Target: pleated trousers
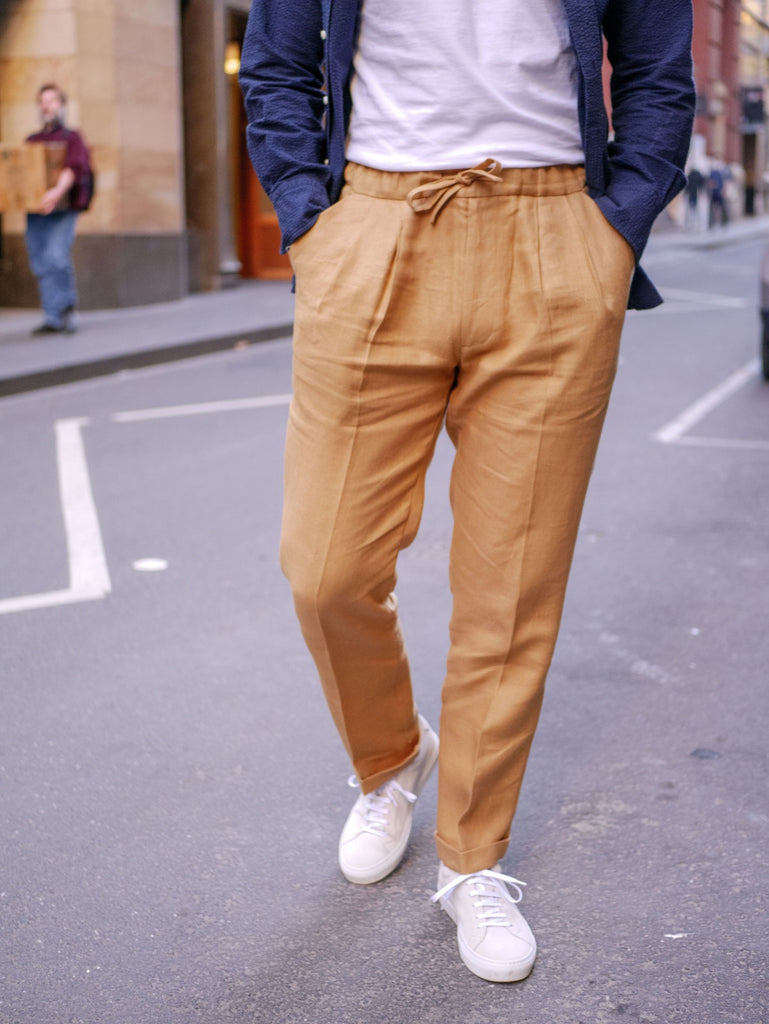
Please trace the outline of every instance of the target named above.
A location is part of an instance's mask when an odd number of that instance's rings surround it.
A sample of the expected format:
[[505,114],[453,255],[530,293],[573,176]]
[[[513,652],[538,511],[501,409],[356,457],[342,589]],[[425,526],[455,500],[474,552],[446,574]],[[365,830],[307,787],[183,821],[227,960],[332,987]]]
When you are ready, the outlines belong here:
[[395,597],[397,556],[415,538],[422,513],[425,475],[444,424],[455,449],[450,488],[453,524],[449,569],[452,605],[440,725],[437,840],[439,857],[455,871],[470,872],[493,866],[506,849],[557,635],[582,507],[610,395],[634,260],[631,248],[586,193],[580,166],[507,169],[483,177],[449,172],[391,173],[349,164],[343,194],[289,250],[296,276],[293,390],[286,445],[281,564],[290,583],[302,631],[317,668],[330,710],[364,792],[372,792],[414,757],[419,739],[410,672]]

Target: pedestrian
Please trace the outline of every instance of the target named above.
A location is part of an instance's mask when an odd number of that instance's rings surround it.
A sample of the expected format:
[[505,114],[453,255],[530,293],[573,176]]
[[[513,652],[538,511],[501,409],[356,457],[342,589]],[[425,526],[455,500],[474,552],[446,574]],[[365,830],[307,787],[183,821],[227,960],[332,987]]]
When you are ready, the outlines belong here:
[[[281,563],[291,585],[298,617],[360,790],[338,844],[341,871],[352,883],[375,883],[395,869],[405,853],[415,802],[438,760],[438,901],[456,923],[461,957],[472,972],[491,981],[520,981],[532,969],[537,943],[517,907],[521,883],[501,870],[553,650],[582,506],[611,389],[625,307],[648,308],[662,300],[637,262],[656,216],[682,188],[693,110],[690,0],[429,0],[253,0],[242,56],[241,79],[248,116],[248,147],[257,173],[275,206],[296,279],[293,390],[286,447]],[[453,605],[439,739],[415,707],[394,593],[397,554],[414,540],[421,514],[426,471],[443,422],[456,449],[451,484],[454,531],[449,560]],[[610,143],[602,92],[602,28],[613,67],[613,139]]]
[[686,226],[697,231],[700,225],[700,198],[705,187],[706,179],[697,166],[692,166],[687,175],[686,192],[687,203],[686,212]]
[[54,83],[47,83],[38,90],[37,98],[42,124],[41,130],[27,137],[29,143],[62,143],[65,147],[63,165],[55,183],[44,192],[38,212],[27,213],[26,242],[30,266],[37,280],[45,320],[31,332],[35,335],[73,333],[75,329],[72,317],[77,301],[75,276],[71,253],[79,211],[71,207],[70,196],[79,179],[88,171],[89,155],[80,133],[65,127],[64,116],[66,97],[62,89]]
[[726,196],[726,169],[716,162],[712,167],[707,180],[707,185],[709,200],[709,227],[714,228],[717,222],[722,228],[727,226],[729,219]]

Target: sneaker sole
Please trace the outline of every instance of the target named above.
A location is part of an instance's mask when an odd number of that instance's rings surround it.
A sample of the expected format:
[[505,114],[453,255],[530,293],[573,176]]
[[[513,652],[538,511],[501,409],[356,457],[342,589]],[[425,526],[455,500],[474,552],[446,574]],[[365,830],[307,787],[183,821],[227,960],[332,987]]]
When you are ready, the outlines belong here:
[[[468,946],[457,930],[457,943],[461,959],[467,968],[474,974],[483,980],[498,983],[510,983],[524,980],[530,974],[536,960],[537,950],[536,945],[531,955],[524,960],[504,963],[489,960],[480,956]],[[450,903],[441,900],[440,905],[454,923],[458,923]]]
[[[346,864],[340,851],[339,858],[339,866],[345,878],[353,884],[363,885],[372,884],[382,880],[394,871],[402,860],[406,850],[410,836],[415,805],[412,803],[408,827],[405,832],[402,842],[393,850],[389,856],[365,871],[361,871]],[[429,741],[431,748],[428,752],[414,788],[415,796],[420,796],[436,765],[439,751],[439,739],[431,729],[426,737]]]

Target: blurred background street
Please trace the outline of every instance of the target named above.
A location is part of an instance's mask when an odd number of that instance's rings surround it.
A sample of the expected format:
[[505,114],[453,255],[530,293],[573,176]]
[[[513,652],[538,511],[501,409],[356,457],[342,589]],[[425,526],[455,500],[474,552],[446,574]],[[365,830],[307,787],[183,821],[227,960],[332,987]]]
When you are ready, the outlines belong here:
[[[290,381],[290,342],[287,336],[178,361],[13,395],[0,399],[2,574],[0,578],[0,864],[0,1023],[5,1024],[417,1024],[525,1024],[607,1024],[619,1019],[667,1024],[763,1024],[768,1018],[767,610],[769,606],[769,390],[758,370],[757,276],[763,242],[755,239],[716,249],[681,248],[656,237],[645,263],[667,300],[663,308],[627,316],[619,375],[583,521],[558,649],[505,869],[528,882],[523,907],[541,945],[532,977],[517,986],[492,986],[470,975],[456,956],[451,922],[428,902],[435,885],[434,784],[420,800],[407,859],[377,887],[350,887],[336,869],[336,842],[351,801],[346,760],[335,736],[277,564],[282,448]],[[443,438],[431,468],[422,533],[401,561],[399,592],[420,708],[437,725],[447,638],[450,444]],[[61,346],[90,346],[88,322]],[[152,308],[134,324],[151,345]]]

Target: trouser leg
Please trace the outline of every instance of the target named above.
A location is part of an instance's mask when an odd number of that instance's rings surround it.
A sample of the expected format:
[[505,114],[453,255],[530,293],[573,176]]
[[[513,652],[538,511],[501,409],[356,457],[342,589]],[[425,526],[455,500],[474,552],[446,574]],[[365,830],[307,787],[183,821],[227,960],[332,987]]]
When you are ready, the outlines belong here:
[[390,321],[393,277],[402,272],[400,249],[403,205],[347,193],[291,251],[298,281],[294,344],[293,396],[287,433],[281,563],[291,585],[300,625],[319,672],[328,705],[364,791],[372,792],[414,755],[419,739],[409,671],[394,595],[397,553],[413,540],[421,514],[425,474],[443,418],[452,372],[411,342],[406,323],[400,332],[403,342],[384,342],[377,331],[387,314]]
[[457,448],[451,484],[454,530],[451,553],[451,585],[454,598],[450,650],[443,696],[437,841],[440,858],[456,871],[468,872],[490,867],[504,854],[543,697],[544,682],[554,648],[580,515],[612,384],[632,264],[630,249],[605,221],[588,196],[577,194],[521,199],[516,208],[514,231],[494,231],[503,220],[488,202],[474,224],[487,249],[500,252],[514,269],[503,290],[501,277],[492,286],[487,274],[475,285],[480,294],[504,296],[488,329],[474,330],[475,343],[466,349],[447,415],[447,426]]
[[65,311],[75,307],[77,300],[74,271],[71,256],[71,251],[76,229],[77,213],[69,211],[60,211],[48,215],[28,214],[26,240],[31,269],[37,278],[42,308],[47,322],[55,326],[61,326]]
[[45,216],[41,214],[27,214],[27,221],[25,239],[30,267],[35,277],[37,282],[41,305],[46,321],[55,326],[56,318],[55,312],[52,308],[46,284],[47,274],[46,247],[49,236],[48,224]]
[[55,308],[57,317],[61,320],[66,311],[75,308],[77,300],[74,269],[71,252],[76,230],[77,212],[65,211],[51,216],[58,218],[52,232],[48,286],[51,305]]

